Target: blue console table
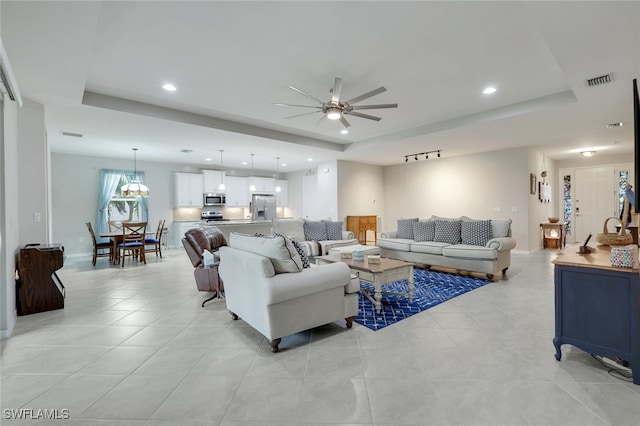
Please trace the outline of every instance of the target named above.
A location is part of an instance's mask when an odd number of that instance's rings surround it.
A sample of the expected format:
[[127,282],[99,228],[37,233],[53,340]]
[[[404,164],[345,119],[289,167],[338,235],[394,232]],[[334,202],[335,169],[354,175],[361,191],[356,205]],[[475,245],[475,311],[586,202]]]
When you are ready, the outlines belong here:
[[586,255],[575,253],[578,249],[573,247],[567,249],[553,260],[555,272],[555,336],[553,341],[556,351],[555,357],[559,362],[561,358],[561,345],[570,344],[586,352],[611,358],[620,358],[630,362],[634,384],[640,385],[640,270],[634,269],[612,267],[610,261],[610,247],[599,245],[595,252]]

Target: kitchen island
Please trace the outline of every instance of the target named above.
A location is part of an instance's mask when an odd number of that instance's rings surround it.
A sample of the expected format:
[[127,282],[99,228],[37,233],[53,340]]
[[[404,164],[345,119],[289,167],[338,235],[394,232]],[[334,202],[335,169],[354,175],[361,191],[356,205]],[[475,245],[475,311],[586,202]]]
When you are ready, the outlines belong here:
[[228,241],[231,232],[235,232],[249,234],[261,233],[267,235],[271,235],[272,221],[254,221],[250,219],[233,219],[229,220],[219,220],[215,221],[211,220],[191,221],[174,221],[174,236],[173,240],[176,247],[181,247],[181,240],[187,230],[194,228],[203,228],[209,226],[214,226],[220,229],[223,234]]

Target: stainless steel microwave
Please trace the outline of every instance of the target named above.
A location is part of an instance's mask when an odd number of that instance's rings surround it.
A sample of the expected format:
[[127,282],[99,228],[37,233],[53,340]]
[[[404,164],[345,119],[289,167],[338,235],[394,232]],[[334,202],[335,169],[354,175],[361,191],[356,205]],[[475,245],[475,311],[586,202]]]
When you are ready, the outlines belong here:
[[226,199],[225,194],[209,193],[204,193],[203,196],[203,206],[207,207],[208,206],[224,206],[226,203]]

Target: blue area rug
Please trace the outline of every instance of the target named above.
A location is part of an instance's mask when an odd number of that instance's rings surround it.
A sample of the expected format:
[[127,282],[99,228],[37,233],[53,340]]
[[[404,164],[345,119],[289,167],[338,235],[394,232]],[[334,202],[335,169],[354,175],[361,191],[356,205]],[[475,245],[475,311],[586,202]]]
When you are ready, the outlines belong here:
[[[382,294],[382,313],[376,313],[374,305],[360,291],[359,296],[359,312],[355,321],[364,326],[375,331],[407,318],[443,302],[489,283],[486,279],[465,276],[449,273],[426,270],[415,268],[414,273],[414,301],[410,304],[407,297],[386,294]],[[383,290],[399,292],[408,292],[408,281],[398,281],[382,286]],[[361,280],[361,287],[369,290],[373,298],[374,286]]]

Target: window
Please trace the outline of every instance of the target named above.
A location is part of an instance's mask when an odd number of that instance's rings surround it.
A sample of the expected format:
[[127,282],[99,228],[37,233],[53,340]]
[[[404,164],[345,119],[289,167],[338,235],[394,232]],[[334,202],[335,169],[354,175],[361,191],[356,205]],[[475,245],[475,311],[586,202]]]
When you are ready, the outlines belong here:
[[140,202],[140,198],[125,198],[120,195],[120,188],[129,182],[127,176],[132,177],[131,175],[122,174],[118,183],[115,191],[112,195],[108,206],[107,215],[107,219],[111,221],[139,221],[143,220],[141,215],[143,207]]
[[148,220],[148,199],[139,197],[137,198],[125,198],[120,195],[120,189],[122,185],[134,180],[144,184],[144,172],[138,172],[119,170],[101,169],[99,193],[98,208],[96,220],[96,234],[108,232],[108,220],[123,220],[144,221]]

